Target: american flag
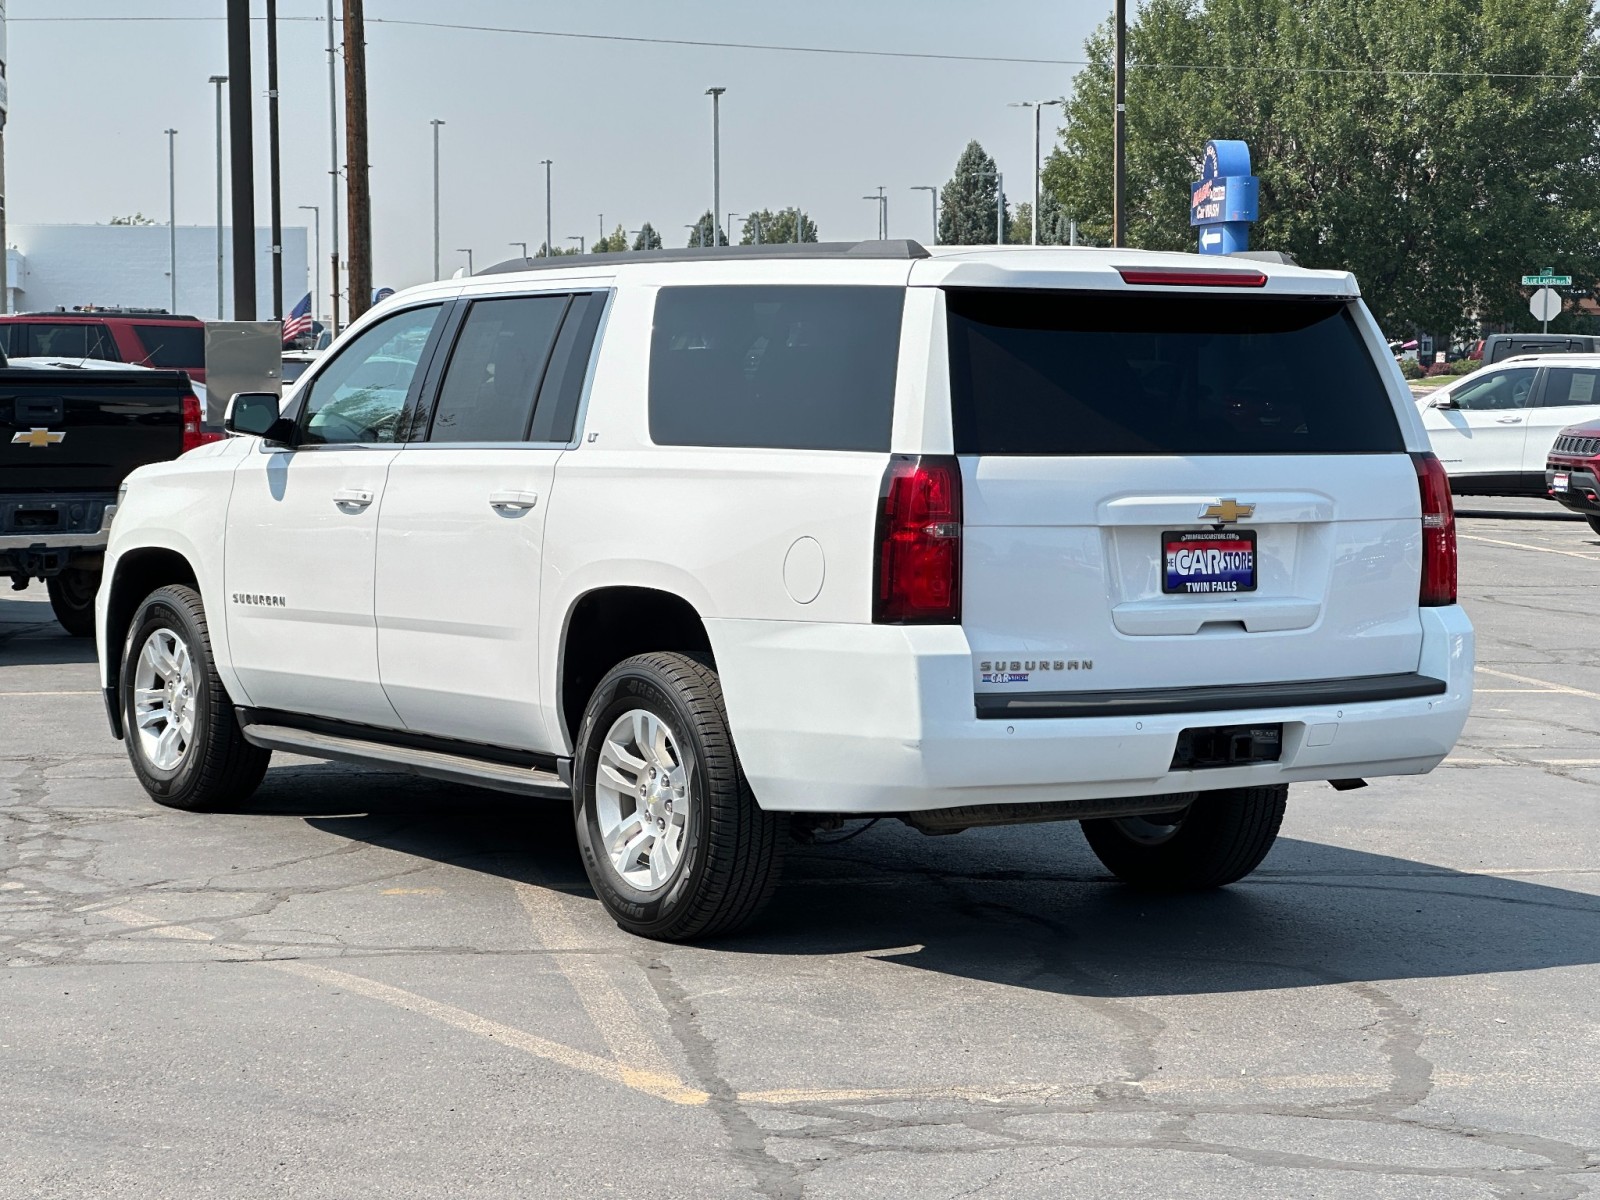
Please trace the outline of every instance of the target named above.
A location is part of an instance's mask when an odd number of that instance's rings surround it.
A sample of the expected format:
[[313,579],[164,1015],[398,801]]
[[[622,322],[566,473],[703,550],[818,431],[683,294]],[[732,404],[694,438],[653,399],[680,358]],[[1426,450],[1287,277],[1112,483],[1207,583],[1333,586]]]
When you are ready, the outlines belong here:
[[283,324],[283,343],[286,345],[311,331],[313,322],[310,314],[311,298],[309,291],[304,298],[297,304]]

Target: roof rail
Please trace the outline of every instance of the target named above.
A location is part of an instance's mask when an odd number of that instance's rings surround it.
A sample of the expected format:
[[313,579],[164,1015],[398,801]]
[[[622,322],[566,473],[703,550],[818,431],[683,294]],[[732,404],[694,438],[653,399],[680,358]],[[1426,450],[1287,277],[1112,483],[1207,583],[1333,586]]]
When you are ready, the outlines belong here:
[[631,264],[737,260],[866,258],[871,259],[910,260],[930,257],[928,250],[916,241],[904,239],[821,243],[815,242],[785,243],[615,252],[599,255],[561,255],[548,257],[511,259],[476,271],[477,276],[532,270],[604,267]]

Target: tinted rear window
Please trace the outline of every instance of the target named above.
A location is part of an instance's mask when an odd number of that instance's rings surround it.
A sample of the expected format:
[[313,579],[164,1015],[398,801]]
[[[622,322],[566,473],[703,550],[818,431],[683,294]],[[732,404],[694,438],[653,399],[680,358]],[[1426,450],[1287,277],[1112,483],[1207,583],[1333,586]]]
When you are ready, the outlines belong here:
[[888,451],[904,292],[900,287],[840,286],[707,286],[662,288],[658,295],[651,349],[649,410],[651,439],[658,444],[796,449]]
[[11,357],[33,356],[121,361],[112,334],[106,326],[98,322],[67,322],[61,323],[19,322],[4,326],[7,337],[4,351]]
[[1401,452],[1404,443],[1384,382],[1363,341],[1348,302],[1257,297],[1130,296],[1101,294],[953,289],[946,291],[956,452],[993,455],[1299,454]]
[[194,326],[164,326],[135,324],[134,330],[147,356],[143,365],[159,368],[204,369],[204,330]]

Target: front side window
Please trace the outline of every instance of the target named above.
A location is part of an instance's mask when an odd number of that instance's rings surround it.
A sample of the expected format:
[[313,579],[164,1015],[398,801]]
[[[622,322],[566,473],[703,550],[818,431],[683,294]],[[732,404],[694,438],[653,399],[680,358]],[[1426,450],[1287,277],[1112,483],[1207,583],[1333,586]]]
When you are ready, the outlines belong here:
[[397,442],[401,440],[407,400],[440,309],[432,306],[400,312],[371,326],[346,345],[310,384],[301,418],[301,444]]
[[569,301],[565,294],[484,300],[473,303],[462,326],[441,385],[430,434],[432,442],[521,442],[527,435],[537,393]]
[[1517,368],[1493,373],[1460,388],[1452,394],[1453,407],[1465,411],[1482,411],[1519,409],[1527,406],[1537,372],[1536,368]]
[[649,417],[651,439],[657,444],[792,449],[888,451],[904,298],[900,286],[669,286],[658,293],[650,354]]
[[1558,367],[1548,369],[1540,407],[1589,406],[1600,404],[1600,371],[1588,369]]

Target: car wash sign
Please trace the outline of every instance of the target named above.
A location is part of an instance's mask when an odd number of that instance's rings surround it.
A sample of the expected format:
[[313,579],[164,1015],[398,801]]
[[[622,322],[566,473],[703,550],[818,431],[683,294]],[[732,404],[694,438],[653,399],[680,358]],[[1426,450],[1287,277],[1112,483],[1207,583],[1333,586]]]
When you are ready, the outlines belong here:
[[1259,180],[1251,173],[1250,152],[1246,142],[1234,140],[1211,140],[1206,145],[1201,179],[1191,186],[1190,224],[1199,230],[1199,251],[1203,254],[1228,254],[1248,249],[1249,226],[1259,217]]

